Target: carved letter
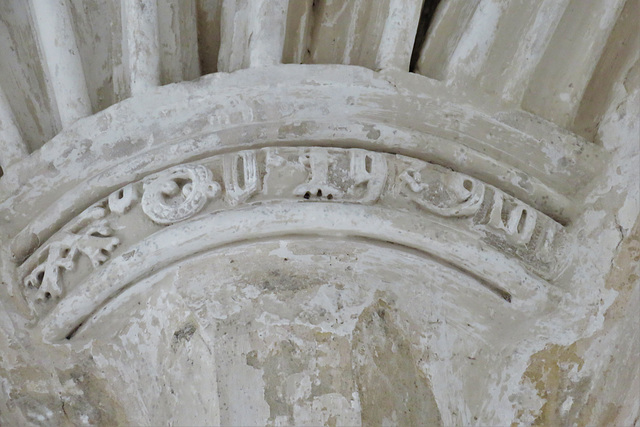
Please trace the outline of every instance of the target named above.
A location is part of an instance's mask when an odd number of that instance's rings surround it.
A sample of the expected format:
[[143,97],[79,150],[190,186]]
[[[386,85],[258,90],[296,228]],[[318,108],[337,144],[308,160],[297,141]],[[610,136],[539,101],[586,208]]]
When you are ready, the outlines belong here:
[[361,203],[371,203],[376,201],[380,196],[383,190],[387,175],[387,165],[386,160],[382,154],[358,149],[351,150],[350,170],[351,176],[354,180],[356,186],[365,183],[367,184],[366,192],[365,196],[360,199]]
[[[234,206],[246,200],[252,195],[260,190],[260,181],[258,175],[258,169],[255,151],[244,151],[242,152],[226,155],[223,160],[223,176],[226,193],[226,197],[230,204]],[[239,162],[242,162],[242,168],[237,167]]]
[[554,244],[557,232],[553,224],[549,224],[544,230],[541,234],[539,238],[536,246],[535,253],[536,258],[545,263],[550,263],[554,261],[555,257],[554,248]]
[[342,191],[335,187],[330,185],[328,181],[329,170],[329,166],[332,162],[329,154],[327,150],[322,148],[311,148],[310,153],[300,156],[300,162],[305,166],[310,167],[310,182],[295,187],[294,194],[298,196],[302,196],[306,199],[313,197],[324,197],[329,200],[342,196]]
[[211,171],[202,165],[184,165],[172,168],[162,173],[152,181],[145,184],[142,200],[142,208],[144,213],[157,224],[169,224],[187,219],[200,211],[204,206],[209,198],[214,198],[220,194],[220,185],[212,180]]
[[422,170],[430,179],[424,179],[420,171],[408,170],[403,172],[398,176],[407,186],[400,191],[409,196],[416,203],[428,211],[442,216],[455,217],[471,216],[477,212],[481,205],[484,195],[484,185],[470,177],[454,172],[442,172],[430,171],[426,168]]
[[115,237],[111,237],[112,231],[104,219],[91,226],[75,240],[71,254],[75,256],[76,251],[82,253],[89,258],[93,267],[96,268],[107,260],[111,253],[119,243],[119,239]]
[[57,298],[61,295],[63,290],[60,281],[60,275],[61,269],[70,270],[74,268],[74,262],[70,254],[70,247],[63,243],[57,242],[48,246],[48,252],[46,260],[37,266],[30,274],[25,277],[24,282],[25,286],[29,287],[38,288],[38,292],[36,295],[36,301],[46,300],[52,297]]
[[111,194],[108,199],[108,205],[110,210],[115,213],[120,214],[124,213],[132,206],[134,202],[138,200],[138,195],[136,190],[133,184],[129,184],[123,188]]
[[[46,259],[32,270],[24,279],[24,283],[27,287],[38,288],[36,300],[46,300],[59,297],[63,292],[60,275],[62,269],[71,270],[75,267],[77,256],[81,253],[88,257],[94,268],[105,262],[119,243],[119,238],[112,237],[112,231],[106,220],[102,219],[86,227],[81,231],[66,232],[61,240],[52,243],[45,247],[47,254]],[[104,209],[95,207],[82,214],[80,224],[87,219],[100,213],[104,214]]]
[[494,193],[493,204],[489,216],[488,225],[497,230],[503,231],[510,242],[519,245],[526,245],[531,239],[536,223],[537,216],[535,211],[515,201],[509,201],[505,199],[505,195],[497,191]]

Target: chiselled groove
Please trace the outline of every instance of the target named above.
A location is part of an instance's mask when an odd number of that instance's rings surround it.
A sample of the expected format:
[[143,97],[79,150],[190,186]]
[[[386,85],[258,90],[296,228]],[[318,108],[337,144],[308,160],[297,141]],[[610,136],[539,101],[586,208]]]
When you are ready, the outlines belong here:
[[412,52],[411,54],[409,72],[416,72],[417,65],[425,42],[427,38],[427,34],[437,8],[441,0],[424,0],[421,8],[419,21],[415,36]]
[[314,10],[315,0],[296,0],[290,2],[287,14],[285,40],[283,50],[282,63],[288,63],[301,64],[308,61],[310,53],[310,39],[314,21]]
[[[547,48],[530,80],[522,102],[523,109],[539,115],[567,129],[573,123],[582,97],[611,32],[626,0],[571,0]],[[585,32],[585,27],[591,30]]]
[[[272,221],[282,233],[290,226],[301,233],[367,236],[411,246],[445,259],[488,280],[481,267],[487,247],[521,263],[525,268],[546,279],[554,279],[565,267],[569,255],[565,253],[566,235],[561,225],[529,206],[497,189],[468,176],[429,163],[406,157],[364,150],[315,147],[271,147],[258,150],[248,150],[212,157],[198,163],[175,166],[120,189],[88,209],[57,233],[17,269],[23,279],[25,294],[34,314],[46,312],[49,302],[57,300],[84,280],[76,275],[70,280],[65,273],[76,270],[81,254],[90,260],[96,270],[114,254],[120,254],[127,262],[133,244],[162,232],[162,228],[192,219],[208,228],[207,213],[231,218],[254,204],[276,206],[265,208],[285,212],[303,209],[302,228],[297,228],[295,218],[289,223],[286,215],[277,215],[274,220],[258,216],[248,222],[258,221],[260,231],[249,231],[240,218],[228,231],[233,241],[267,230]],[[313,210],[332,210],[331,204],[343,212],[344,218],[322,222]],[[124,230],[131,217],[139,217],[135,240],[118,230]],[[389,212],[401,212],[405,222],[398,222]],[[500,281],[494,281],[490,287],[500,289]],[[296,202],[311,206],[307,209],[295,206]],[[366,205],[376,207],[371,211],[361,210]],[[214,235],[210,244],[219,242]],[[471,248],[470,252],[459,245]]]
[[14,117],[30,153],[35,151],[52,138],[61,130],[55,100],[51,98],[51,89],[47,87],[48,83],[44,78],[45,73],[30,7],[29,1],[21,0],[0,1],[0,71],[0,83],[13,112]]
[[[587,85],[594,74],[597,62],[607,49],[607,39],[626,1],[622,0],[545,0],[526,2],[514,0],[351,0],[339,1],[317,0],[160,0],[112,2],[8,0],[2,10],[7,22],[1,24],[0,37],[8,48],[0,48],[4,64],[0,64],[0,79],[17,119],[18,127],[32,152],[78,119],[159,85],[195,79],[200,75],[288,63],[361,65],[370,69],[410,71],[459,86],[476,88],[593,139],[599,120],[577,110],[589,108]],[[20,33],[27,27],[30,35]]]
[[493,54],[500,60],[487,62],[486,72],[483,76],[483,85],[486,90],[493,91],[501,95],[503,99],[520,104],[524,96],[529,81],[546,50],[568,4],[570,0],[545,0],[538,2],[528,2],[526,7],[514,9],[520,19],[525,17],[527,12],[534,16],[529,26],[523,30],[522,42],[513,47],[513,40],[502,40]]
[[418,60],[414,69],[418,73],[439,80],[445,79],[447,75],[447,69],[452,56],[470,21],[478,5],[479,0],[442,0],[431,21],[428,29],[425,43],[421,48]]
[[400,70],[405,72],[410,70],[411,57],[419,24],[419,20],[423,17],[420,12],[422,0],[389,0],[386,23],[385,22],[376,57],[375,69],[393,69]]
[[[375,244],[382,247],[388,247],[400,250],[419,253],[423,256],[427,256],[441,264],[458,271],[473,278],[494,294],[503,300],[508,303],[512,303],[513,295],[502,286],[498,286],[494,283],[486,280],[483,276],[476,274],[469,270],[462,268],[458,265],[449,261],[445,258],[441,258],[431,253],[428,254],[411,247],[392,242],[384,242],[377,240],[354,237],[351,241],[362,241],[371,244]],[[281,236],[285,238],[289,236]]]
[[47,86],[55,103],[60,122],[62,128],[67,127],[80,118],[90,115],[92,111],[83,69],[73,30],[71,17],[67,2],[55,1],[40,1],[36,0],[30,2],[35,25],[38,42],[41,49],[43,68],[48,82]]
[[202,75],[213,73],[217,71],[218,57],[220,46],[221,36],[220,32],[221,24],[221,15],[222,1],[196,0],[197,38],[197,42],[200,70]]
[[[257,205],[247,209],[207,214],[160,230],[141,242],[127,248],[127,252],[116,256],[102,267],[98,274],[90,275],[77,287],[69,292],[42,320],[43,333],[46,339],[53,341],[65,338],[71,331],[97,308],[124,288],[158,269],[159,265],[170,265],[187,257],[235,242],[288,235],[334,236],[343,238],[358,237],[394,243],[443,258],[463,269],[477,275],[501,289],[501,284],[495,280],[515,285],[507,291],[517,297],[520,292],[526,293],[534,289],[545,289],[546,285],[497,252],[483,247],[482,243],[471,239],[465,241],[464,234],[437,221],[430,226],[415,223],[407,228],[397,226],[398,221],[407,221],[412,215],[375,206],[353,205],[323,202],[268,205]],[[499,266],[503,272],[500,278],[487,273]],[[448,241],[442,241],[442,235],[450,237]]]

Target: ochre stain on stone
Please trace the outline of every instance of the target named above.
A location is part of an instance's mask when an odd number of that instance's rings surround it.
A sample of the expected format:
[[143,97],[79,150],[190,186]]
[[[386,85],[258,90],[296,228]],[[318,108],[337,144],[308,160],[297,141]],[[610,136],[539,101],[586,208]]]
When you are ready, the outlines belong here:
[[533,424],[537,426],[558,425],[563,425],[566,420],[561,411],[562,405],[570,395],[576,405],[580,404],[589,388],[589,381],[580,381],[577,385],[569,379],[570,372],[581,369],[584,362],[576,353],[577,343],[573,344],[567,347],[556,345],[551,345],[531,357],[529,365],[523,377],[529,380],[535,387],[538,394],[545,402]]
[[65,416],[75,425],[87,423],[91,425],[111,426],[128,424],[127,418],[121,404],[108,389],[108,383],[106,379],[102,379],[93,374],[94,370],[77,366],[69,370],[57,371],[61,384],[72,382],[75,389],[82,391],[78,393],[70,393],[67,397],[63,396]]
[[[602,402],[600,395],[604,392],[603,388],[606,384],[607,372],[623,368],[615,362],[613,355],[606,371],[601,373],[601,381],[578,375],[584,364],[582,355],[612,328],[620,318],[633,312],[633,302],[631,296],[634,286],[638,285],[637,267],[640,262],[640,222],[637,222],[631,232],[620,245],[620,249],[612,264],[612,268],[606,281],[606,288],[616,290],[618,294],[615,300],[604,315],[605,321],[603,329],[589,338],[579,340],[568,346],[550,345],[532,356],[528,367],[523,376],[523,380],[528,379],[535,387],[539,395],[545,402],[533,424],[537,426],[562,425],[580,426],[597,425],[615,425],[622,406],[609,402]],[[568,398],[572,398],[571,408],[563,412],[561,408]],[[595,410],[596,404],[607,409]],[[515,420],[520,419],[523,414],[519,413]],[[576,383],[570,378],[579,378]]]
[[410,343],[397,323],[396,315],[391,307],[380,298],[376,303],[364,310],[360,316],[354,332],[353,345],[353,352],[355,375],[361,402],[363,426],[386,424],[403,425],[418,425],[433,426],[442,425],[442,419],[429,380],[417,367],[417,359],[413,353]]

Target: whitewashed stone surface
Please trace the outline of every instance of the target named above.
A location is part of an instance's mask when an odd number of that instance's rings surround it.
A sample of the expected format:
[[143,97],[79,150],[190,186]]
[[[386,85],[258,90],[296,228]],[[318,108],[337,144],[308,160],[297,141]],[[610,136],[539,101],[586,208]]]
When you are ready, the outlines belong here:
[[0,425],[501,425],[638,426],[640,409],[640,40],[638,33],[639,0],[521,1],[139,0],[0,0]]

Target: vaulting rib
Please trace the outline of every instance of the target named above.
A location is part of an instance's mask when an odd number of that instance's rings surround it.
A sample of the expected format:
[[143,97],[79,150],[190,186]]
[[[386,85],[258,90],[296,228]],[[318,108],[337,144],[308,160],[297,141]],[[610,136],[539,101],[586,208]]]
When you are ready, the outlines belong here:
[[[336,2],[322,0],[314,4],[314,20],[311,38],[309,63],[326,64],[332,63],[365,65],[351,57],[353,51],[358,52],[355,41],[355,29],[362,21],[360,13],[363,8],[363,0]],[[387,3],[385,0],[375,3]]]
[[310,42],[308,62],[316,64],[339,64],[363,66],[374,70],[393,68],[408,71],[422,4],[419,0],[402,1],[398,0],[382,0],[374,2],[359,0],[351,0],[342,2],[319,1],[313,6],[314,19]]
[[43,1],[33,0],[29,3],[32,9],[36,32],[48,88],[54,101],[62,128],[68,127],[80,118],[92,115],[92,110],[82,65],[75,38],[70,11],[66,2]]
[[478,86],[488,92],[519,104],[527,84],[563,13],[569,0],[545,0],[538,2],[522,2],[515,0],[486,0],[463,2],[452,0],[441,3],[432,23],[418,63],[418,72],[430,77],[448,81],[460,86],[469,87]]
[[290,0],[259,0],[255,1],[239,0],[224,0],[222,6],[222,22],[220,51],[218,57],[218,71],[229,72],[245,68],[275,65],[282,62],[288,6]]
[[105,1],[91,3],[87,0],[68,0],[69,8],[72,17],[78,51],[82,62],[86,84],[94,113],[100,111],[129,96],[125,94],[122,98],[117,97],[114,88],[119,84],[115,80],[114,71],[121,68],[122,35],[120,2]]
[[314,18],[314,7],[313,9],[314,0],[298,0],[290,2],[287,14],[286,33],[285,42],[282,59],[283,63],[289,63],[300,64],[308,62],[311,32],[313,28]]
[[222,0],[196,0],[197,25],[199,62],[202,75],[209,74],[217,71],[221,37],[221,16]]
[[577,115],[572,127],[573,131],[589,140],[600,142],[597,134],[599,126],[607,111],[614,96],[615,91],[623,88],[629,93],[633,88],[632,80],[635,75],[637,85],[638,68],[640,68],[640,37],[638,33],[638,18],[640,14],[640,0],[628,0],[625,5],[609,39],[602,55],[581,100]]
[[121,3],[122,35],[122,70],[121,79],[115,79],[119,83],[116,88],[117,97],[122,99],[144,93],[149,89],[161,84],[160,73],[160,52],[158,40],[158,5],[157,0],[145,1],[147,2],[127,1]]
[[196,6],[194,1],[172,0],[158,0],[158,25],[161,30],[158,32],[161,70],[161,84],[166,84],[192,80],[200,76],[200,68],[198,54],[198,44]]
[[491,51],[492,46],[496,41],[498,27],[507,10],[509,3],[505,1],[499,2],[492,0],[481,0],[474,12],[449,59],[445,73],[445,79],[466,85],[474,81],[480,73]]
[[260,0],[251,3],[254,9],[250,21],[253,35],[249,44],[249,67],[257,67],[275,65],[281,63],[285,37],[286,21],[289,0]]
[[558,30],[554,34],[549,45],[530,80],[522,104],[523,109],[539,115],[567,129],[573,122],[585,90],[606,44],[608,38],[624,5],[624,0],[572,0],[558,25]]
[[511,1],[500,18],[499,24],[496,30],[496,37],[484,62],[479,83],[485,91],[496,94],[506,100],[520,105],[527,85],[537,65],[545,51],[558,24],[570,0],[542,0],[529,2]]
[[479,0],[442,0],[438,6],[428,30],[427,37],[417,62],[416,72],[428,77],[440,80],[445,78],[448,65],[460,39],[463,35],[469,22],[478,6]]
[[[602,114],[591,111],[603,102],[580,106],[592,76],[598,78],[594,71],[626,0],[542,0],[538,2],[523,2],[516,0],[479,0],[475,1],[445,0],[440,3],[433,19],[415,71],[423,75],[466,87],[477,87],[568,129],[591,128],[580,133],[592,140],[597,119]],[[606,50],[609,54],[606,67],[613,66],[619,75],[623,63],[618,57],[616,48]],[[619,38],[633,43],[636,39],[630,33],[632,25],[631,18],[627,18],[626,33]],[[608,81],[603,67],[599,81]],[[626,48],[627,56],[633,49]],[[626,15],[634,16],[632,10]],[[584,28],[591,28],[586,34]],[[594,88],[600,84],[593,82]]]
[[222,3],[220,35],[220,49],[218,55],[217,71],[222,72],[231,72],[239,69],[246,68],[247,64],[249,36],[251,32],[249,25],[250,6],[247,0],[223,0]]
[[4,170],[10,165],[19,161],[28,155],[27,147],[21,136],[20,131],[11,108],[1,87],[0,88],[0,147],[2,151],[0,154],[0,167]]
[[375,69],[395,69],[407,72],[409,68],[422,5],[422,0],[390,0],[387,19],[382,34],[376,60]]
[[[447,36],[446,40],[427,40],[427,47],[431,46],[431,53],[447,54],[446,58],[440,58],[441,64],[432,66],[436,77],[464,87],[479,87],[487,92],[513,102],[519,105],[528,82],[546,47],[567,5],[568,0],[546,0],[535,2],[481,0],[473,11],[471,3],[463,6],[444,8],[438,23],[458,26],[460,34],[453,37]],[[428,58],[423,58],[423,65],[429,69]],[[445,22],[446,14],[453,15]],[[439,28],[435,26],[434,37]]]
[[35,151],[59,132],[60,126],[57,116],[55,102],[51,97],[47,82],[43,77],[43,64],[41,60],[36,36],[28,2],[21,0],[6,0],[0,2],[0,59],[0,84],[14,114],[15,120],[28,147],[29,152]]

